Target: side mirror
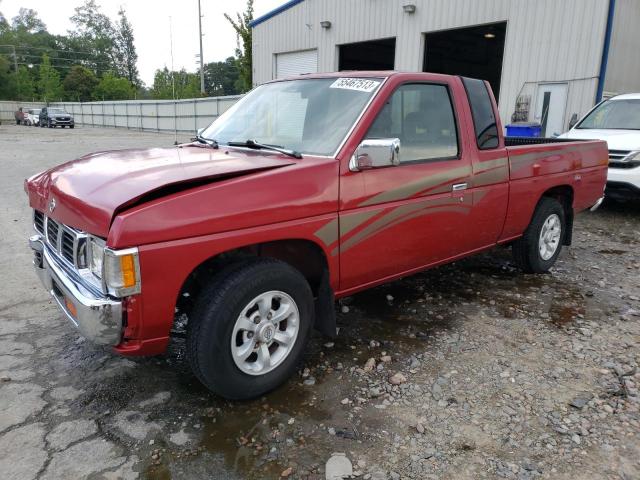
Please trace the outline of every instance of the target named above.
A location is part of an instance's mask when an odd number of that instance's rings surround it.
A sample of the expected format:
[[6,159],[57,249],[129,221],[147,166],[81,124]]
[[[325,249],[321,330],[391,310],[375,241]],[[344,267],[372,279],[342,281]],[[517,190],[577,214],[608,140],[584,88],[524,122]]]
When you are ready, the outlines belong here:
[[569,129],[572,129],[578,122],[578,117],[576,113],[574,113],[571,118],[569,124]]
[[356,150],[350,161],[349,166],[350,171],[355,172],[369,169],[396,166],[400,164],[400,138],[389,138],[387,139],[367,139],[362,141]]

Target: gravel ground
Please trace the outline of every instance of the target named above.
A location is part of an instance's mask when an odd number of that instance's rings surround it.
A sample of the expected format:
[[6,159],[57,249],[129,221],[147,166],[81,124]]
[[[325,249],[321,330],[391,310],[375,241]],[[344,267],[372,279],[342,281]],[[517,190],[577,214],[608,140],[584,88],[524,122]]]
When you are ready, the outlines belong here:
[[1,125],[0,223],[3,229],[0,265],[4,280],[0,301],[0,470],[4,479],[56,478],[296,478],[325,479],[325,471],[350,471],[361,479],[476,479],[640,479],[640,350],[640,204],[605,204],[597,213],[583,213],[576,218],[573,247],[565,250],[549,275],[523,275],[512,266],[508,249],[500,249],[353,296],[337,305],[341,333],[334,342],[316,335],[298,375],[277,391],[257,401],[228,403],[210,394],[189,374],[180,341],[175,341],[166,356],[130,360],[84,342],[64,319],[37,281],[26,242],[31,230],[30,213],[22,185],[24,177],[90,151],[139,146],[171,145],[173,136],[105,129],[48,130]]

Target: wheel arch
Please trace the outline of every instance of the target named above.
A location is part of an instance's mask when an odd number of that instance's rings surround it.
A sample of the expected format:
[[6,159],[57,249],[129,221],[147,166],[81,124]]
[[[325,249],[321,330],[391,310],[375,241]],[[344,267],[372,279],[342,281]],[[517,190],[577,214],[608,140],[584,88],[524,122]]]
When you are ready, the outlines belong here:
[[543,192],[536,206],[537,210],[538,205],[543,198],[552,198],[559,202],[563,207],[565,215],[565,235],[564,233],[562,244],[566,246],[571,246],[572,241],[574,214],[573,201],[574,203],[574,190],[572,186],[567,184],[552,187]]
[[[315,327],[323,333],[330,335],[335,333],[335,325],[334,298],[329,279],[329,263],[326,253],[320,245],[312,240],[300,238],[290,238],[262,242],[243,246],[215,254],[202,262],[194,268],[184,280],[176,298],[176,318],[181,318],[183,314],[188,318],[198,294],[215,273],[230,264],[253,258],[273,258],[284,262],[299,270],[308,282],[314,295],[315,303]],[[174,320],[174,329],[178,327]]]

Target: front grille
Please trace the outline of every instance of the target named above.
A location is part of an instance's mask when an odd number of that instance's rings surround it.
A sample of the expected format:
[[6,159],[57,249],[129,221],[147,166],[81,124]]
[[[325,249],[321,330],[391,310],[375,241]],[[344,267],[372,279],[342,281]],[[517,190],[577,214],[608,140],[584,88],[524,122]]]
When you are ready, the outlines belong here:
[[631,169],[640,166],[640,161],[633,161],[629,162],[610,162],[609,165],[610,168],[623,169]]
[[56,221],[49,218],[47,218],[46,225],[46,237],[48,242],[53,248],[57,250],[58,241],[59,225]]
[[612,161],[617,161],[621,160],[627,156],[631,153],[630,151],[618,150],[609,150],[609,160]]
[[34,210],[34,228],[45,237],[45,241],[49,246],[51,250],[70,265],[79,269],[87,268],[86,247],[87,235],[73,228],[60,223],[48,217],[41,212]]
[[34,227],[39,233],[44,234],[44,215],[43,213],[36,210],[34,212]]
[[74,244],[75,240],[74,236],[70,233],[68,231],[64,230],[61,237],[61,247],[60,251],[62,255],[65,259],[71,263],[74,263]]
[[619,150],[609,150],[609,167],[619,169],[629,169],[634,168],[640,166],[640,161],[625,161],[626,157],[628,157],[631,153],[631,151]]

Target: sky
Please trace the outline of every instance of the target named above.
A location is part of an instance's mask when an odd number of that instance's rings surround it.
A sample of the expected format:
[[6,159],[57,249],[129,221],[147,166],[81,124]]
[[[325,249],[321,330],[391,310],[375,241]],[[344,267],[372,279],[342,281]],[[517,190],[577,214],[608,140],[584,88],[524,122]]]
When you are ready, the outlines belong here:
[[[155,69],[166,67],[171,68],[170,16],[173,35],[173,65],[176,70],[183,68],[194,72],[197,68],[197,59],[195,55],[199,53],[198,32],[198,0],[96,0],[102,11],[115,21],[120,6],[124,7],[134,30],[140,77],[148,86],[152,85]],[[244,11],[247,0],[201,0],[204,62],[223,60],[233,55],[237,44],[235,32],[223,15],[228,12],[234,19],[236,12]],[[84,0],[0,0],[0,10],[8,20],[13,18],[21,7],[35,10],[46,25],[49,32],[55,34],[64,34],[73,27],[69,19],[74,13],[74,8],[82,4]],[[254,19],[283,4],[287,0],[254,0]]]

